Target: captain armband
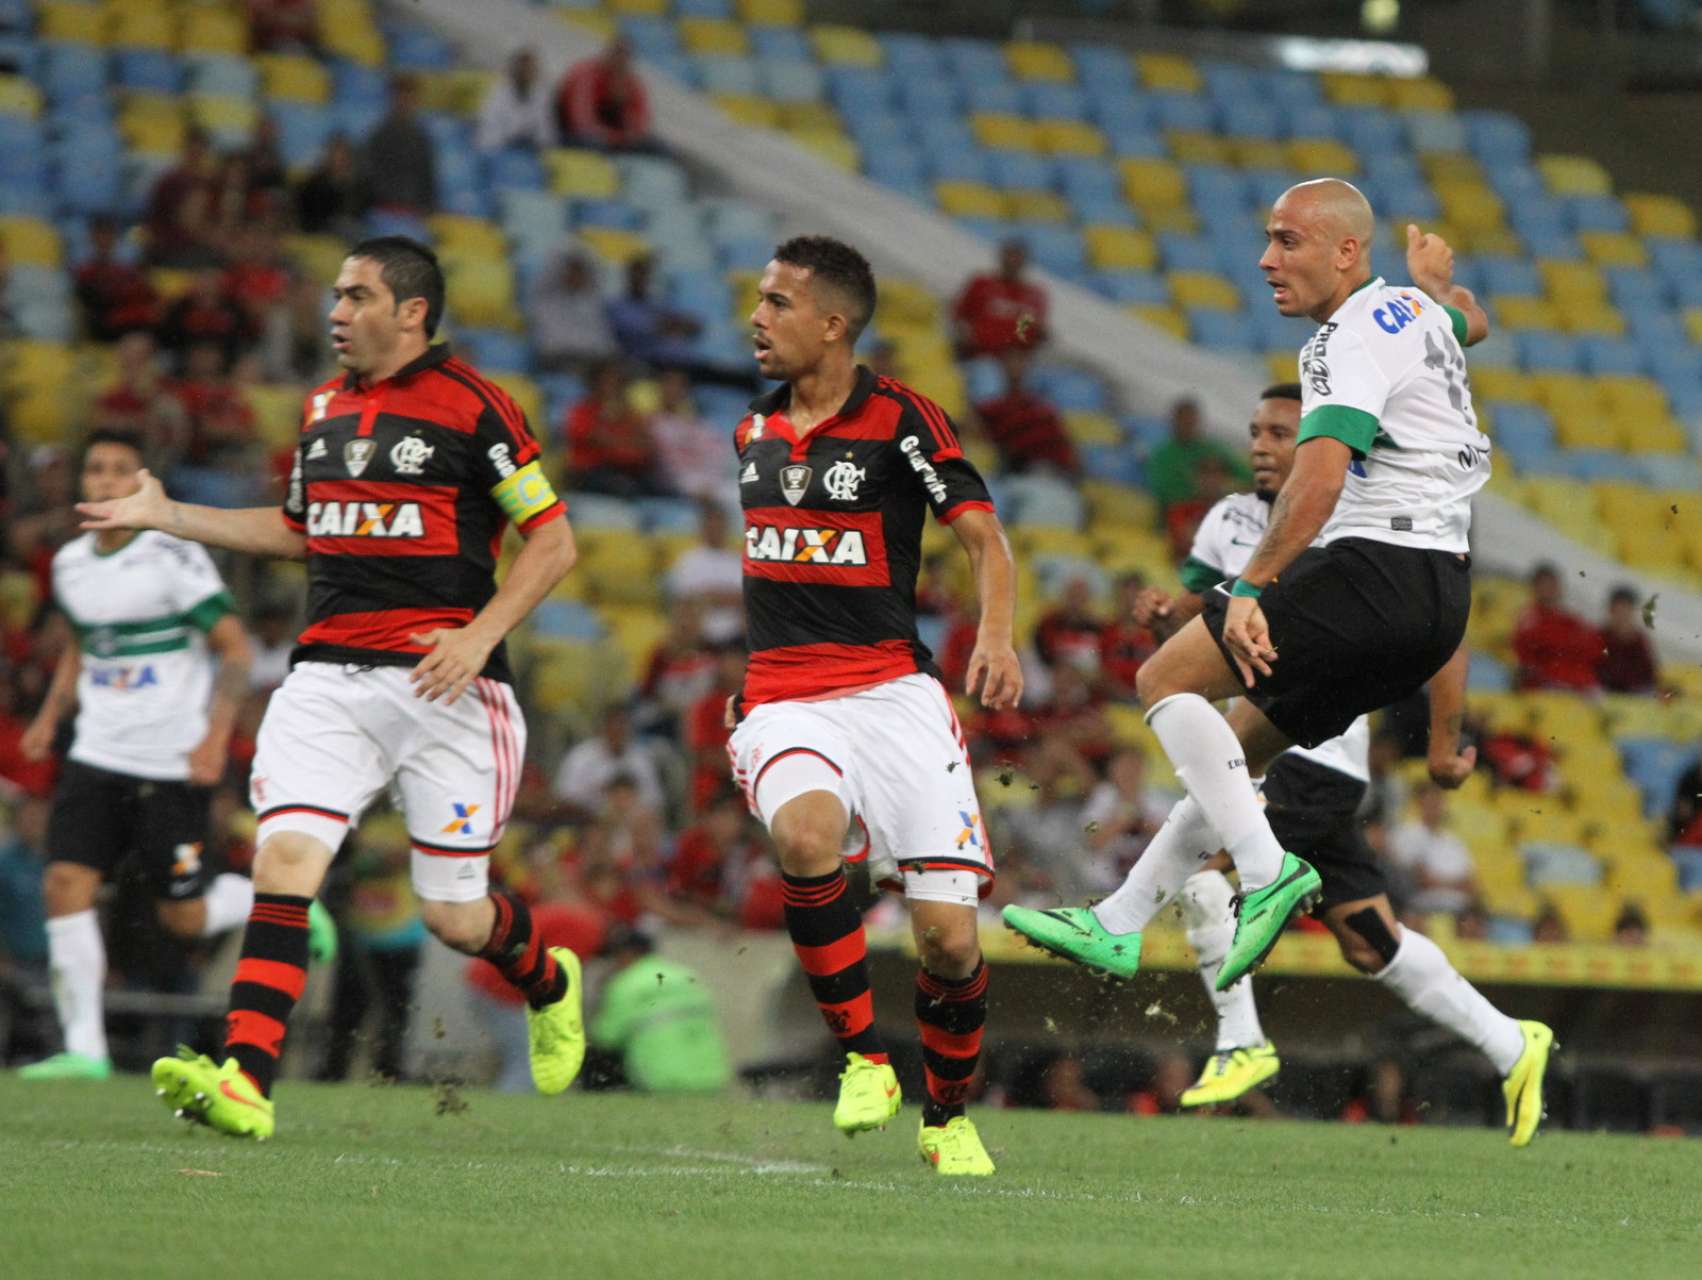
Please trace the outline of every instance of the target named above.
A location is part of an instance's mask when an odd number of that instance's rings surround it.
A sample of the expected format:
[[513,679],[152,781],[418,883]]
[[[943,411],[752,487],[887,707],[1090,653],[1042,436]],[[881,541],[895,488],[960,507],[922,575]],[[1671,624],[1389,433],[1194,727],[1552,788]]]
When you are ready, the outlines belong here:
[[534,460],[520,467],[501,481],[490,491],[492,498],[514,524],[522,529],[530,521],[550,510],[559,500],[538,461]]

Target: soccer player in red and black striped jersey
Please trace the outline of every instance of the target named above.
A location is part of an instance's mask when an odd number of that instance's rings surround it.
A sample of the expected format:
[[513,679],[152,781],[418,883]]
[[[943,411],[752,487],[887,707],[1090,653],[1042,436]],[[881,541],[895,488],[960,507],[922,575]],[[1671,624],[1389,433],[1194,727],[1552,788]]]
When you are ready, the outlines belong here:
[[964,456],[950,418],[927,397],[855,363],[852,346],[875,310],[876,288],[870,265],[854,248],[826,237],[800,237],[781,244],[763,274],[752,320],[759,371],[785,384],[756,401],[735,432],[745,524],[745,599],[751,655],[744,685],[730,708],[739,720],[728,749],[751,808],[766,822],[780,853],[787,926],[825,1020],[847,1057],[833,1121],[847,1135],[884,1126],[900,1108],[900,1088],[874,1021],[861,916],[848,894],[843,862],[867,860],[873,881],[905,893],[921,958],[915,999],[927,1082],[918,1147],[942,1174],[992,1174],[993,1165],[963,1108],[985,1021],[987,973],[978,944],[976,903],[991,885],[992,865],[961,729],[928,650],[918,638],[914,606],[923,522],[931,514],[956,532],[973,564],[982,606],[966,689],[994,709],[1015,706],[1023,686],[1013,645],[1014,573],[1010,551],[983,480]]
[[[307,401],[290,487],[283,508],[221,510],[173,502],[144,470],[140,492],[115,502],[83,504],[84,528],[160,528],[177,536],[250,553],[307,560],[310,620],[261,725],[250,793],[259,817],[254,906],[232,987],[223,1064],[188,1052],[154,1064],[156,1090],[184,1114],[231,1134],[267,1138],[275,1127],[271,1092],[288,1018],[304,986],[308,908],[349,826],[388,787],[399,796],[412,843],[412,878],[426,924],[447,946],[489,959],[529,1000],[533,1081],[548,1094],[569,1086],[585,1051],[577,960],[569,949],[542,947],[523,901],[488,888],[489,851],[499,840],[515,796],[525,745],[525,725],[511,688],[502,639],[571,568],[576,550],[563,507],[540,468],[538,446],[513,399],[433,340],[444,306],[444,276],[432,251],[403,237],[382,237],[355,245],[336,279],[329,331],[344,375],[319,387]],[[500,541],[511,522],[525,541],[499,588],[493,575]]]

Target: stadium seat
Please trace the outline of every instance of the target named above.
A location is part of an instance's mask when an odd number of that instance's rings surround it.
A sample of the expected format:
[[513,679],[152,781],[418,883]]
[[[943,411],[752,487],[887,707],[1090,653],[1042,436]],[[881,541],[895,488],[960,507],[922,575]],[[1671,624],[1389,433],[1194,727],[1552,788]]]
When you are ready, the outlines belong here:
[[877,67],[883,64],[883,52],[879,41],[871,34],[858,28],[846,26],[820,25],[811,28],[810,37],[817,57],[828,66],[846,66]]

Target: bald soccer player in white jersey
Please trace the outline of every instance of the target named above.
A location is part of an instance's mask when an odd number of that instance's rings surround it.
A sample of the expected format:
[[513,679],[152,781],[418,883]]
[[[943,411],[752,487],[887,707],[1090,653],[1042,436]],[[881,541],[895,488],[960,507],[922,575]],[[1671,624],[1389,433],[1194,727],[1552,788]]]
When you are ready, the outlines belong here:
[[[1381,983],[1413,1010],[1478,1048],[1507,1082],[1512,1080],[1526,1046],[1520,1023],[1497,1009],[1462,977],[1430,939],[1396,922],[1380,862],[1363,837],[1357,813],[1369,782],[1369,718],[1362,715],[1343,734],[1311,749],[1296,747],[1278,757],[1262,784],[1267,816],[1283,848],[1296,851],[1316,868],[1322,881],[1319,913],[1350,965]],[[1263,391],[1249,426],[1254,491],[1226,496],[1205,515],[1180,574],[1183,590],[1176,598],[1149,587],[1136,600],[1133,619],[1165,640],[1203,610],[1206,593],[1241,572],[1266,530],[1271,505],[1292,471],[1303,395],[1299,384],[1279,384]],[[1185,881],[1179,898],[1185,930],[1218,1016],[1216,1048],[1194,1086],[1180,1096],[1183,1108],[1229,1103],[1276,1074],[1281,1066],[1274,1046],[1263,1034],[1250,975],[1219,992],[1214,981],[1232,939],[1235,925],[1227,855],[1219,853]],[[1468,657],[1463,647],[1430,682],[1429,770],[1435,784],[1453,790],[1472,774],[1476,752],[1459,746]],[[1528,1089],[1541,1093],[1541,1075],[1522,1079],[1508,1097],[1510,1126],[1518,1119],[1517,1095]],[[1540,1118],[1540,1106],[1525,1111]]]
[[[1488,319],[1469,291],[1452,284],[1453,253],[1442,239],[1408,227],[1407,265],[1415,286],[1393,287],[1372,272],[1375,217],[1361,192],[1340,179],[1319,179],[1289,188],[1271,209],[1261,265],[1282,315],[1311,317],[1320,327],[1300,354],[1302,414],[1292,475],[1273,505],[1266,530],[1238,578],[1208,592],[1202,613],[1170,638],[1141,669],[1136,684],[1150,723],[1187,791],[1122,888],[1095,908],[1005,909],[1006,924],[1047,950],[1120,977],[1138,972],[1141,931],[1198,867],[1200,856],[1223,848],[1235,862],[1241,884],[1235,933],[1214,985],[1225,990],[1265,959],[1293,915],[1317,902],[1323,886],[1316,869],[1277,841],[1251,780],[1293,745],[1314,747],[1345,732],[1357,717],[1407,697],[1428,682],[1459,650],[1470,608],[1470,499],[1490,476],[1490,442],[1476,425],[1462,348],[1487,336]],[[1541,1112],[1540,1081],[1553,1039],[1545,1027],[1521,1023],[1524,1048],[1510,1076],[1516,1141],[1534,1131]],[[1226,719],[1212,703],[1238,696]]]

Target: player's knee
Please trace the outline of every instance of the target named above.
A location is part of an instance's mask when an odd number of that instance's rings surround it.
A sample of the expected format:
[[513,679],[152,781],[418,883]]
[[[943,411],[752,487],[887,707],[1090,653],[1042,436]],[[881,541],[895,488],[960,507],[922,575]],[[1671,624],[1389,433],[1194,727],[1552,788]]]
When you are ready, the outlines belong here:
[[101,876],[91,868],[73,863],[56,861],[48,863],[44,871],[42,887],[44,905],[48,916],[55,917],[73,914],[93,908],[99,887]]
[[924,969],[940,978],[955,979],[964,978],[973,973],[981,958],[977,931],[972,922],[967,928],[936,926],[923,930],[917,940],[920,960]]
[[1142,704],[1149,709],[1158,701],[1173,691],[1169,686],[1169,681],[1165,663],[1156,655],[1141,665],[1136,674],[1136,693]]
[[828,874],[840,865],[844,839],[844,820],[838,813],[823,812],[823,806],[805,806],[795,812],[788,805],[777,814],[771,829],[782,870],[794,876],[814,876]]
[[255,856],[252,877],[256,892],[294,895],[311,897],[316,895],[333,854],[323,842],[311,836],[293,832],[279,832],[266,838]]
[[430,932],[450,948],[468,954],[478,953],[489,940],[492,928],[487,903],[487,899],[469,903],[424,900],[420,901],[421,919]]
[[180,940],[191,940],[200,936],[205,917],[205,905],[203,899],[198,898],[185,901],[161,901],[156,904],[156,914],[160,924],[169,933]]
[[1368,975],[1379,973],[1394,958],[1400,942],[1375,908],[1368,907],[1349,916],[1334,930],[1343,958],[1357,970]]

